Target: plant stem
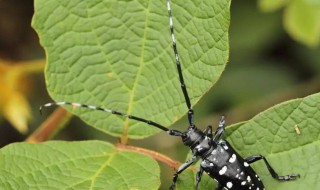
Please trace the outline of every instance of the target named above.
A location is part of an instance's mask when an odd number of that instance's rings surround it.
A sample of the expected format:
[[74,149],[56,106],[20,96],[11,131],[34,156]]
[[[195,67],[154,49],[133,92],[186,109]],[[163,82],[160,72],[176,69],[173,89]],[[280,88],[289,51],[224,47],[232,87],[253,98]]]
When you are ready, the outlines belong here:
[[64,109],[60,107],[59,107],[41,124],[39,128],[30,135],[25,141],[28,142],[33,143],[37,143],[45,141],[51,138],[69,121],[72,115]]
[[181,164],[180,162],[173,160],[167,156],[164,155],[154,151],[147,149],[146,149],[139,147],[131,146],[118,143],[117,145],[116,143],[116,148],[119,150],[124,151],[122,150],[127,150],[136,152],[147,155],[157,160],[158,161],[163,163],[167,165],[175,170],[177,170],[177,169]]

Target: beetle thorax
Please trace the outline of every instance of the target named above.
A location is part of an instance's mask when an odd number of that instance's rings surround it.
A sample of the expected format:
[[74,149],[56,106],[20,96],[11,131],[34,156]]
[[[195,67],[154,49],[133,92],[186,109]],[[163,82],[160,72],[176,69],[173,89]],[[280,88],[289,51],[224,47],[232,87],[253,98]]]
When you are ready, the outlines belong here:
[[203,133],[203,132],[196,128],[189,128],[188,131],[185,132],[185,136],[182,137],[183,143],[191,149],[194,154],[201,157],[203,155],[211,149],[215,147],[211,137],[209,137]]
[[204,138],[204,136],[205,136],[203,132],[196,128],[190,128],[185,132],[185,136],[182,136],[182,140],[184,144],[185,145],[191,148],[192,149],[200,143]]

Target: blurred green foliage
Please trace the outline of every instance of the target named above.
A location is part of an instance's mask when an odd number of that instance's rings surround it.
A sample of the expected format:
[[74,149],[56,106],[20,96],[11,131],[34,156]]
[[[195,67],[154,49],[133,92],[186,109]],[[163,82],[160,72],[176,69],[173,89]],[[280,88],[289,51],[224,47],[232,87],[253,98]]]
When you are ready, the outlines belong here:
[[269,12],[275,11],[279,9],[283,8],[283,21],[284,27],[291,37],[299,42],[304,44],[310,47],[318,47],[320,40],[320,24],[319,20],[320,16],[320,1],[316,0],[259,0],[259,7],[262,11]]

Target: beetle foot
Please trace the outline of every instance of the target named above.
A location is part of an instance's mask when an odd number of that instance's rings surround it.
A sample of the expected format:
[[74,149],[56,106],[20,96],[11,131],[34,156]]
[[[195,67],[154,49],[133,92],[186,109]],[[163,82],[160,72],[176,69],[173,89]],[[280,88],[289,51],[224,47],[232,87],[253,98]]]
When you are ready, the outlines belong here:
[[294,179],[300,178],[300,174],[288,174],[290,175],[280,176],[279,175],[278,180],[285,181],[296,180]]

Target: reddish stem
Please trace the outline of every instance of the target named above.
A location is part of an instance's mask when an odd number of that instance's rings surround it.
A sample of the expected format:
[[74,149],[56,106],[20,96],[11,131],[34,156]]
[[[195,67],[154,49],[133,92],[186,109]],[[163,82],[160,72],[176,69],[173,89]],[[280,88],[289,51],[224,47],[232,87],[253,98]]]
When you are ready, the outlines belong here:
[[157,160],[158,161],[163,163],[167,165],[175,170],[177,170],[180,164],[181,166],[180,162],[173,160],[167,156],[164,155],[157,152],[151,150],[138,147],[131,146],[122,144],[116,144],[116,148],[119,150],[124,151],[122,150],[127,150],[136,152],[147,155]]
[[59,107],[41,124],[39,128],[30,135],[30,136],[24,141],[32,143],[37,143],[45,141],[49,139],[60,129],[62,124],[65,123],[70,114],[64,109],[60,107]]

